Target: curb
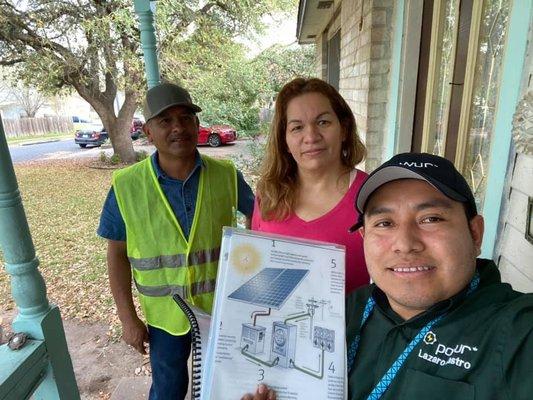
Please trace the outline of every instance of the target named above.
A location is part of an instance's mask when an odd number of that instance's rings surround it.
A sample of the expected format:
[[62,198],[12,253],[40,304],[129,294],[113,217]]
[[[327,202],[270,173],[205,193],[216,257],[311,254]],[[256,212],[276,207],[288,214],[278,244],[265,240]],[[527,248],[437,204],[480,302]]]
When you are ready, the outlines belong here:
[[51,140],[47,140],[31,142],[23,142],[18,145],[21,146],[25,146],[41,144],[49,143],[54,142],[58,142],[61,140],[59,139],[53,139]]

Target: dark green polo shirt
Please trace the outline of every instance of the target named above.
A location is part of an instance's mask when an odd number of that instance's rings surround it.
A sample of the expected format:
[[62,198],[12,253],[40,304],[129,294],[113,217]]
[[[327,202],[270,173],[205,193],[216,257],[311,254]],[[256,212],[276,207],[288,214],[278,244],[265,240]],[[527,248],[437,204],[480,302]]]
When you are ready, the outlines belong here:
[[353,370],[349,376],[349,400],[365,399],[383,375],[423,326],[438,315],[446,313],[444,319],[437,323],[420,343],[413,350],[381,399],[435,400],[504,399],[520,400],[533,399],[533,294],[523,294],[512,290],[510,285],[502,283],[496,266],[492,261],[478,259],[477,266],[481,279],[478,289],[467,297],[466,289],[452,298],[439,303],[424,313],[405,321],[391,309],[384,293],[373,284],[355,291],[347,300],[346,308],[348,348],[360,329],[361,316],[370,293],[376,301],[376,307],[364,326]]

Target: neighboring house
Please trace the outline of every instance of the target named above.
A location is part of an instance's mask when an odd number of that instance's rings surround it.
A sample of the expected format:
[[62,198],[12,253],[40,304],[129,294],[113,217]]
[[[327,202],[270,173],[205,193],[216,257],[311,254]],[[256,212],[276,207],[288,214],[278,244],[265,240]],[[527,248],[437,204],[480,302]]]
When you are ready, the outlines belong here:
[[[37,110],[36,117],[48,117],[53,116],[64,117],[77,116],[94,121],[99,121],[99,117],[90,105],[76,93],[66,96],[59,96],[47,97],[45,103]],[[17,89],[8,86],[4,84],[0,89],[0,108],[3,118],[8,119],[26,118],[26,112],[14,93]]]
[[0,105],[0,112],[2,113],[2,117],[6,119],[13,119],[20,118],[22,114],[24,116],[24,112],[20,106],[16,103],[12,101],[6,100],[8,101],[1,102]]
[[481,256],[492,258],[499,264],[503,278],[519,290],[533,291],[533,224],[531,215],[533,206],[533,88],[532,1],[520,0],[300,0],[297,29],[299,44],[312,43],[316,45],[317,75],[337,87],[354,111],[359,131],[368,148],[368,157],[364,167],[370,171],[394,154],[406,151],[423,151],[441,155],[453,161],[469,182],[474,190],[480,212],[485,216],[486,232]]

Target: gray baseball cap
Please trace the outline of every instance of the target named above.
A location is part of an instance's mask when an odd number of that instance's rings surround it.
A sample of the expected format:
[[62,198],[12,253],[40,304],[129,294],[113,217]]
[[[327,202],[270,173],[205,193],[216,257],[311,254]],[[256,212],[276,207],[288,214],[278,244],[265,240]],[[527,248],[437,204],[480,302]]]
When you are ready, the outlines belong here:
[[170,83],[163,83],[149,89],[146,94],[143,106],[144,111],[143,113],[146,122],[172,106],[182,106],[188,108],[195,113],[203,111],[200,107],[194,104],[188,91],[180,86]]

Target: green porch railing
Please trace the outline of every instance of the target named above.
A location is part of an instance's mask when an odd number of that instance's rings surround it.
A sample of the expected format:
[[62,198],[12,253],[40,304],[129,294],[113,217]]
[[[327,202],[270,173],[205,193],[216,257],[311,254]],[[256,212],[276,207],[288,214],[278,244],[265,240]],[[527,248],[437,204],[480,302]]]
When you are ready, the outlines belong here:
[[143,55],[145,63],[145,70],[148,88],[152,88],[160,83],[160,76],[157,53],[157,39],[155,35],[153,12],[151,5],[155,6],[156,2],[147,0],[134,0],[134,8],[139,20],[140,39],[143,50]]
[[24,400],[33,394],[35,400],[76,400],[80,399],[66,340],[59,309],[48,302],[45,283],[38,269],[39,262],[36,256],[20,195],[1,117],[0,114],[0,249],[4,255],[5,268],[11,279],[12,295],[18,310],[18,314],[11,325],[15,333],[24,333],[30,338],[19,350],[12,350],[6,345],[0,346],[0,400]]
[[[35,400],[76,400],[80,398],[67,345],[59,309],[47,301],[45,283],[38,269],[39,262],[36,256],[20,195],[6,139],[1,117],[0,115],[0,248],[3,252],[6,270],[11,277],[12,294],[19,312],[12,325],[13,331],[26,333],[30,339],[20,350],[12,350],[6,345],[0,346],[0,400],[20,400],[29,398],[32,394]],[[153,21],[152,2],[145,0],[134,0],[135,11],[138,16],[145,64],[145,70],[149,89],[160,83],[160,76],[157,55],[157,43]]]

